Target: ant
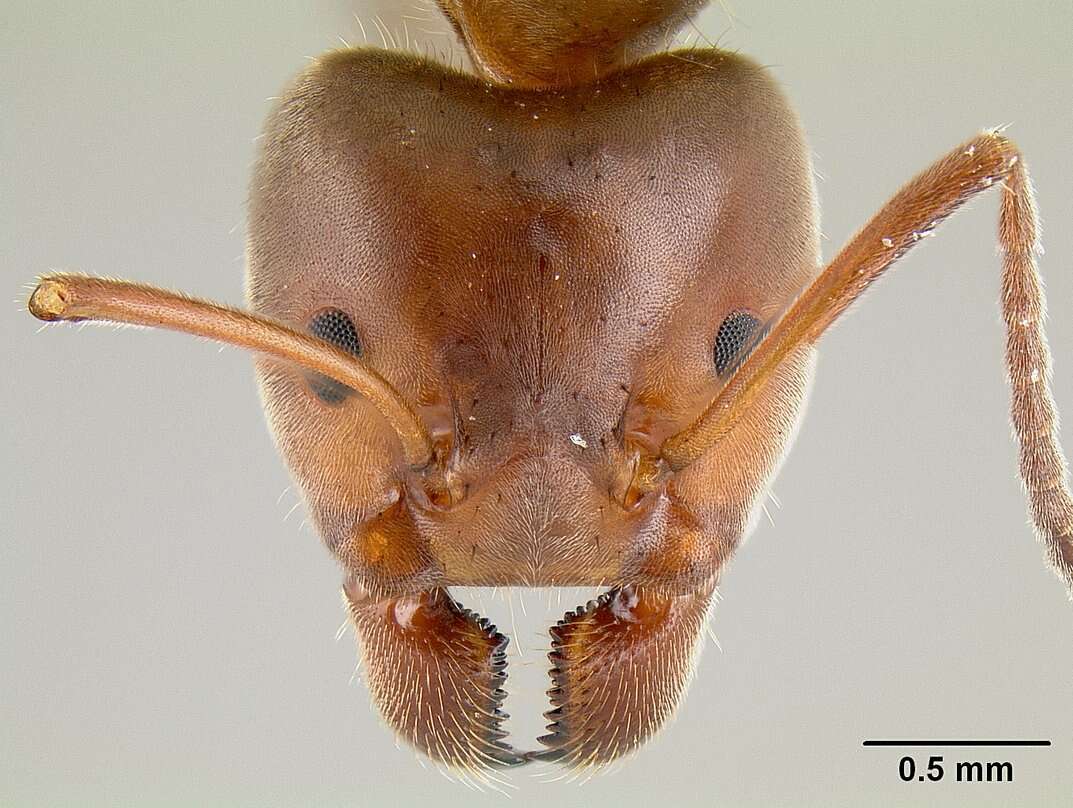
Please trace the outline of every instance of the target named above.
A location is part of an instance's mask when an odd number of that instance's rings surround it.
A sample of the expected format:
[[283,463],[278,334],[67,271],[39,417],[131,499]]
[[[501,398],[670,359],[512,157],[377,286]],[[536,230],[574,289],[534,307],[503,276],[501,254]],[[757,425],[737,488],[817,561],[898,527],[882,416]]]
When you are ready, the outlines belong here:
[[[655,52],[704,5],[698,0],[610,0],[561,5],[522,0],[440,0],[475,67],[469,74],[417,56],[369,48],[337,50],[314,61],[286,91],[269,118],[251,188],[247,260],[248,312],[125,281],[66,274],[43,276],[28,302],[31,313],[45,321],[104,321],[175,329],[253,350],[269,424],[323,540],[344,570],[344,594],[361,646],[370,690],[386,721],[400,736],[438,761],[473,769],[551,759],[573,767],[606,763],[638,747],[673,714],[682,696],[723,569],[754,523],[759,504],[790,447],[812,379],[817,342],[866,288],[970,198],[989,189],[1001,194],[999,238],[1013,420],[1032,522],[1061,581],[1073,588],[1073,499],[1057,435],[1037,252],[1037,216],[1025,159],[1002,131],[991,130],[964,141],[907,184],[825,265],[820,261],[818,216],[811,161],[797,118],[768,71],[744,56],[713,48]],[[551,630],[551,724],[540,751],[517,750],[504,741],[505,636],[452,598],[448,586],[476,586],[605,586],[605,595],[566,614]]]

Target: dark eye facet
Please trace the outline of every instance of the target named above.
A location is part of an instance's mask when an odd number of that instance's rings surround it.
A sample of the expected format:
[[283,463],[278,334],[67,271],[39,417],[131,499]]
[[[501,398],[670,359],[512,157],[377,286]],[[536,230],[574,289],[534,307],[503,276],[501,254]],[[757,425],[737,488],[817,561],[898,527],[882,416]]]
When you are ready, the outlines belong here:
[[[309,332],[314,336],[330,343],[355,356],[361,356],[362,346],[353,322],[347,314],[339,309],[330,308],[322,311],[313,317],[309,325]],[[341,402],[352,392],[350,388],[320,374],[310,374],[309,381],[313,392],[326,404],[336,404]]]
[[760,321],[748,312],[737,311],[730,314],[723,320],[717,332],[714,347],[714,363],[718,375],[724,375],[736,368],[745,355],[745,348],[752,345],[758,332]]

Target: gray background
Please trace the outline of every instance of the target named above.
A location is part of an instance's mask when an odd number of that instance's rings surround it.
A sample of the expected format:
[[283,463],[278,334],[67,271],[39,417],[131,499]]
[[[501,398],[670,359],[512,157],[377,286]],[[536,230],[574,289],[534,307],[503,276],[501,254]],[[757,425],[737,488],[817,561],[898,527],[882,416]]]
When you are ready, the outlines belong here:
[[[1006,413],[993,194],[948,224],[889,277],[826,339],[805,429],[774,488],[783,505],[761,524],[727,576],[714,623],[723,651],[708,645],[684,709],[673,726],[619,771],[578,786],[517,774],[514,804],[601,805],[660,800],[667,805],[1060,805],[1073,794],[1073,612],[1026,525]],[[39,328],[14,302],[0,320],[6,369],[0,408],[4,484],[0,488],[0,801],[1,805],[485,805],[501,799],[452,784],[396,746],[369,707],[349,635],[339,640],[338,572],[303,520],[287,477],[263,425],[249,357],[174,334]],[[0,25],[2,156],[0,265],[9,302],[37,272],[56,267],[127,276],[230,302],[241,302],[244,186],[267,102],[313,53],[362,39],[353,10],[369,25],[377,9],[397,32],[410,3],[84,2],[4,1]],[[798,107],[816,156],[828,257],[906,178],[983,126],[1009,122],[1035,173],[1043,217],[1058,404],[1073,413],[1073,164],[1073,4],[1054,2],[761,3],[738,0],[732,10],[710,8],[697,23],[706,35],[771,65]],[[863,737],[1037,737],[1054,739],[1054,748],[980,755],[1017,764],[1013,785],[903,784],[897,777],[898,750],[861,750]],[[544,677],[538,631],[581,598],[536,595],[518,617],[515,714],[526,733],[538,727]],[[506,603],[484,604],[506,629]]]

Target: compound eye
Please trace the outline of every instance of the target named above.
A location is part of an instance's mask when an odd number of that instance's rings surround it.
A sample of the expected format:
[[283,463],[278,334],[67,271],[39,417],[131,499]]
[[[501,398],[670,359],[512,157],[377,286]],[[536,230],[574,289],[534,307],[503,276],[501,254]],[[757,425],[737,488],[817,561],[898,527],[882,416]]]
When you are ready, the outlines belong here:
[[738,311],[730,314],[723,320],[717,332],[714,347],[714,362],[717,373],[721,376],[727,375],[735,370],[744,359],[749,349],[754,346],[760,333],[760,321],[748,312]]
[[[353,322],[345,312],[334,308],[327,308],[315,315],[310,322],[308,329],[313,336],[328,342],[357,357],[362,355],[362,345]],[[310,374],[309,381],[312,390],[325,404],[339,404],[353,391],[348,387],[334,380],[319,374]]]

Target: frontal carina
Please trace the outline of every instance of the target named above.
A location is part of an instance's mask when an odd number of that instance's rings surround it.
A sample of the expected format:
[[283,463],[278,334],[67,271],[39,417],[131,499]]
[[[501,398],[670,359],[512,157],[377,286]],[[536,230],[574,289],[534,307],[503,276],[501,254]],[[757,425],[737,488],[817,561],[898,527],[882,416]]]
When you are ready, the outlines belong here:
[[[438,761],[474,770],[547,758],[577,767],[605,763],[640,745],[672,714],[681,698],[721,572],[750,527],[756,507],[790,445],[810,385],[817,342],[829,325],[886,269],[970,197],[992,186],[1002,189],[1003,298],[1013,419],[1032,519],[1060,578],[1073,586],[1073,504],[1057,436],[1036,255],[1036,214],[1027,171],[1016,147],[999,132],[985,132],[958,146],[904,187],[825,268],[821,263],[811,165],[796,117],[768,72],[745,57],[711,48],[653,53],[702,3],[617,0],[576,4],[510,0],[440,0],[476,66],[472,75],[412,55],[359,47],[320,57],[293,82],[271,113],[252,182],[247,260],[249,313],[122,281],[67,275],[43,277],[29,302],[32,313],[45,320],[101,320],[165,326],[255,350],[267,419],[322,539],[344,569],[344,590],[375,701],[393,731]],[[604,586],[607,593],[551,626],[551,722],[539,752],[507,745],[501,711],[507,638],[453,599],[448,588],[456,586]]]

